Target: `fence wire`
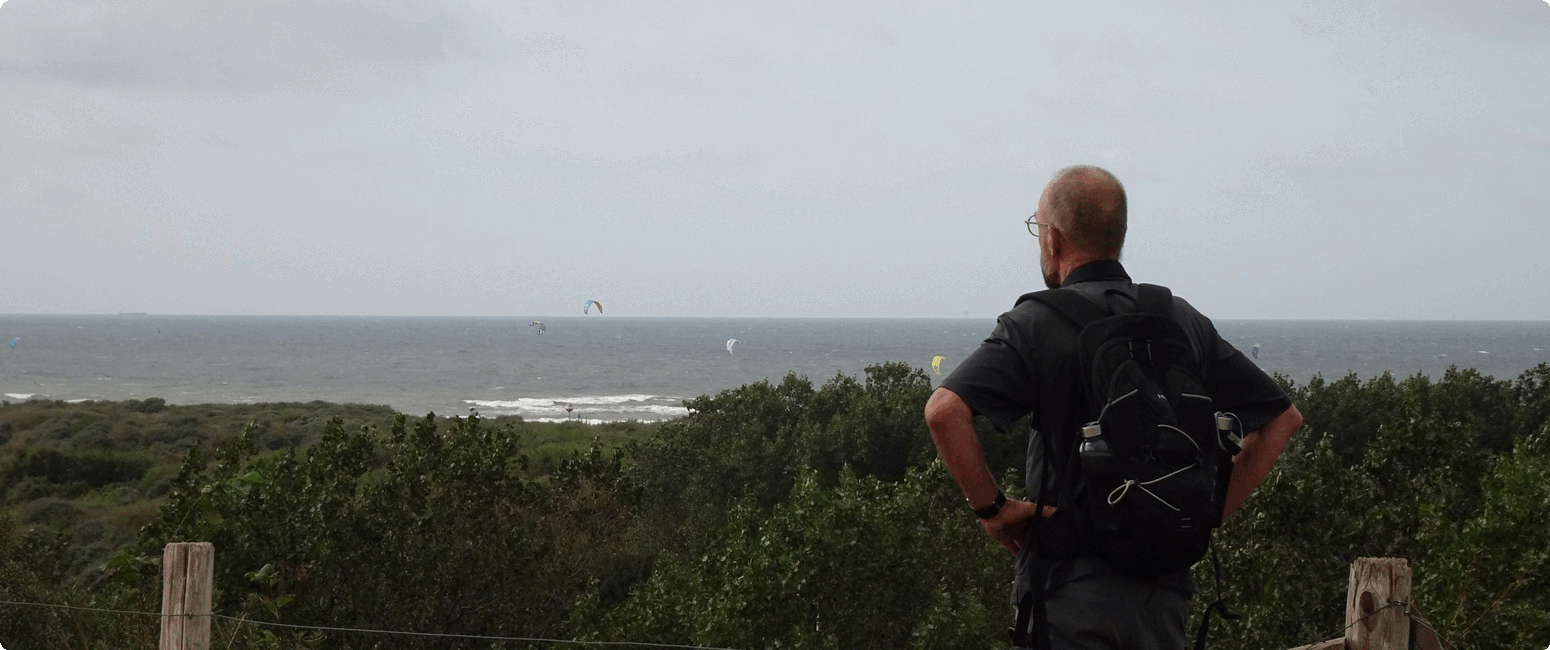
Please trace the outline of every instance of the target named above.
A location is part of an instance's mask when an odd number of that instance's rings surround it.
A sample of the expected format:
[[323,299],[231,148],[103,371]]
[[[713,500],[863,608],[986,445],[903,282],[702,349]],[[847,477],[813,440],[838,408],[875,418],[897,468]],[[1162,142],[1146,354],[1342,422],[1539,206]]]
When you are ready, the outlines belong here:
[[[517,637],[416,632],[359,628],[301,625],[259,621],[212,613],[211,618],[231,621],[236,623],[288,629],[433,638],[572,645],[577,646],[659,648],[686,650],[741,650],[723,647],[628,641],[594,641],[529,637]],[[1390,601],[1389,603],[1348,624],[1317,642],[1321,643],[1343,637],[1353,627],[1369,618],[1394,607],[1404,607],[1407,617],[1432,632],[1445,648],[1454,648],[1432,624],[1414,610],[1407,601]],[[21,606],[152,617],[192,616],[130,610],[122,610],[55,604],[0,600],[0,605]]]
[[1349,630],[1356,625],[1379,613],[1395,607],[1404,607],[1406,616],[1412,621],[1424,627],[1435,635],[1444,648],[1452,648],[1457,647],[1445,639],[1443,635],[1439,632],[1406,601],[1391,600],[1388,604],[1384,605],[1346,625],[1334,633],[1327,636],[1314,644],[1322,643],[1344,637]]
[[[213,619],[222,619],[237,623],[289,629],[366,634],[395,635],[399,636],[487,641],[502,641],[528,643],[557,644],[579,646],[657,648],[688,650],[741,650],[721,647],[630,641],[595,641],[530,637],[517,637],[417,632],[359,628],[312,626],[267,622],[212,613],[208,615]],[[0,605],[22,606],[102,613],[156,617],[181,616],[185,617],[197,615],[121,610],[54,604],[0,600]]]

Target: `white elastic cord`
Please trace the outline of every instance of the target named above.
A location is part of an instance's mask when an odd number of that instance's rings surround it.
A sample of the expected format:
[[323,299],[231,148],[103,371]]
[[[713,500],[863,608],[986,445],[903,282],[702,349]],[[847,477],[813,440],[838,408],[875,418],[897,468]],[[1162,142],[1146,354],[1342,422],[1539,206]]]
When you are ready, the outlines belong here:
[[1158,427],[1169,429],[1179,433],[1182,437],[1191,442],[1192,445],[1196,447],[1197,453],[1200,451],[1200,446],[1187,433],[1180,429],[1171,425],[1161,424]]
[[1109,407],[1114,405],[1136,394],[1139,389],[1133,389],[1133,390],[1105,404],[1096,421],[1101,421],[1106,413]]
[[[1181,510],[1156,494],[1147,489],[1146,486],[1158,483],[1196,467],[1199,465],[1198,461],[1159,477],[1143,482],[1127,479],[1108,494],[1107,501],[1109,505],[1116,505],[1127,496],[1130,488],[1134,486],[1176,512]],[[1158,426],[1176,431],[1199,450],[1199,445],[1182,430],[1170,425],[1158,425]]]
[[[1127,479],[1108,494],[1107,501],[1109,505],[1116,505],[1125,498],[1132,486],[1136,487],[1176,512],[1181,510],[1149,490],[1144,486],[1155,484],[1198,466],[1199,462],[1197,461],[1167,474],[1145,482],[1138,482],[1131,479]],[[1197,455],[1201,451],[1198,443],[1183,430],[1171,425],[1159,424],[1159,427],[1174,431],[1187,440],[1197,449]],[[1110,403],[1116,403],[1136,393],[1136,389]],[[1108,410],[1106,405],[1104,411]]]
[[1130,487],[1136,484],[1135,481],[1127,479],[1119,486],[1109,493],[1107,501],[1109,505],[1115,505],[1124,498]]
[[1154,498],[1176,512],[1180,509],[1172,506],[1172,505],[1148,490],[1144,486],[1138,485],[1141,490]]
[[1142,486],[1154,484],[1196,467],[1199,463],[1193,463],[1168,474],[1149,481],[1138,483],[1138,485]]
[[1156,483],[1193,468],[1197,465],[1195,463],[1158,478],[1144,483],[1128,479],[1109,493],[1107,501],[1110,505],[1117,505],[1128,493],[1129,489],[1133,486],[1144,492],[1176,512],[1181,510],[1149,490],[1144,486]]

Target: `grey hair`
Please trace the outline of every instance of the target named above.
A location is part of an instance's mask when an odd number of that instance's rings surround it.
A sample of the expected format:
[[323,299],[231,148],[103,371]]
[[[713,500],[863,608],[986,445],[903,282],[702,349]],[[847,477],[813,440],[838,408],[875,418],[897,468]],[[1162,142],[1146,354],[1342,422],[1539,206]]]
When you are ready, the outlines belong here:
[[1048,184],[1049,196],[1050,222],[1077,247],[1095,254],[1101,259],[1118,259],[1124,243],[1127,227],[1127,203],[1123,186],[1113,174],[1099,167],[1088,165],[1074,165],[1058,171]]

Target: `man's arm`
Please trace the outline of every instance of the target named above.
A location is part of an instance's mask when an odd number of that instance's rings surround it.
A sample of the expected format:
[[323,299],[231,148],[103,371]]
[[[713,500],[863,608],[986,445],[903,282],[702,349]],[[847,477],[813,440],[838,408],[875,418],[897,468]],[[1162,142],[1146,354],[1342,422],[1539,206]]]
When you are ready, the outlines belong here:
[[1233,459],[1234,464],[1223,509],[1223,521],[1229,518],[1248,498],[1268,474],[1290,439],[1303,425],[1302,416],[1295,406],[1291,406],[1262,427],[1245,435],[1240,451]]
[[[972,508],[977,509],[992,504],[999,489],[984,457],[982,449],[973,426],[973,411],[952,389],[937,388],[925,407],[925,417],[940,455]],[[990,536],[1014,554],[1019,553],[1024,530],[1035,514],[1034,505],[1024,501],[1008,499],[994,518],[979,520]],[[1046,517],[1054,509],[1046,507]]]

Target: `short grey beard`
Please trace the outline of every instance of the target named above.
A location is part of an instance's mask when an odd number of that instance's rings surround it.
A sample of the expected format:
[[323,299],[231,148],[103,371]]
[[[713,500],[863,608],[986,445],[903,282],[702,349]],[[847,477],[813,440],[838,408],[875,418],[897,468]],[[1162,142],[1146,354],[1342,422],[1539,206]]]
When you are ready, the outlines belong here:
[[1060,287],[1057,276],[1050,270],[1050,265],[1043,255],[1041,255],[1040,264],[1042,277],[1048,289],[1056,289]]

